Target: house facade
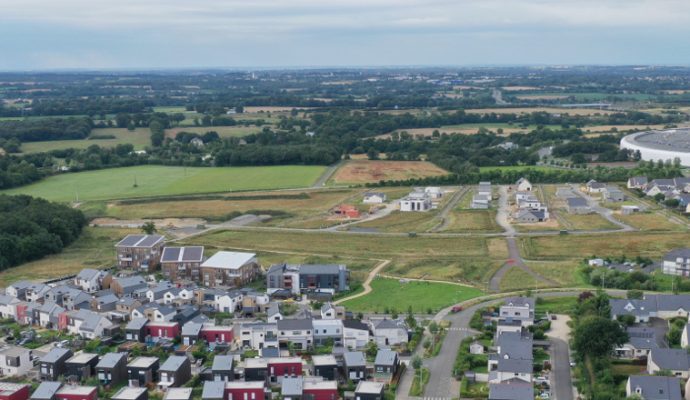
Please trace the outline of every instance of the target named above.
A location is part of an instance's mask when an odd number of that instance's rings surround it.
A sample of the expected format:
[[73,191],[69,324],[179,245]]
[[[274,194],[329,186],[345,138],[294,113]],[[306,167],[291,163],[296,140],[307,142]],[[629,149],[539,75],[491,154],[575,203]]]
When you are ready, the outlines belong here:
[[166,278],[172,281],[176,281],[182,279],[186,279],[199,282],[201,277],[200,268],[204,255],[204,246],[189,246],[187,247],[165,247],[163,250],[160,263],[161,267],[161,271]]
[[256,278],[259,274],[261,269],[255,254],[251,253],[220,251],[209,258],[200,265],[200,281],[204,286],[211,287],[221,286],[236,287],[242,286]]
[[165,241],[163,236],[159,235],[147,235],[133,234],[127,236],[115,245],[117,266],[120,268],[138,270],[146,272],[156,270],[159,264]]

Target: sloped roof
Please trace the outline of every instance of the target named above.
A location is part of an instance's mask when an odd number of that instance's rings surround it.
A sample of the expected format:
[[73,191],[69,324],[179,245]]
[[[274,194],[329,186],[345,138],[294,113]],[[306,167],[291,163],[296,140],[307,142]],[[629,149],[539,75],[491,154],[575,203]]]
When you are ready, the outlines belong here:
[[680,387],[681,385],[679,378],[675,377],[657,376],[637,375],[630,375],[629,380],[630,386],[632,393],[636,393],[640,388],[642,397],[646,400],[682,400]]
[[256,257],[255,253],[236,252],[224,251],[219,251],[201,264],[201,267],[235,270],[240,268]]

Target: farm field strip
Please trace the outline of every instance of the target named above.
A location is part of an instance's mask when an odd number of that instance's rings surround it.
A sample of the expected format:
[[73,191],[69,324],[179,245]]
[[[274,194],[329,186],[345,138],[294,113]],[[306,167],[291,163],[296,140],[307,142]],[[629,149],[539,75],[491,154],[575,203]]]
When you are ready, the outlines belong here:
[[448,172],[429,162],[421,161],[393,161],[371,160],[350,160],[342,164],[329,181],[334,184],[354,184],[375,183],[384,180],[404,180],[428,177],[431,176],[440,176],[447,175]]

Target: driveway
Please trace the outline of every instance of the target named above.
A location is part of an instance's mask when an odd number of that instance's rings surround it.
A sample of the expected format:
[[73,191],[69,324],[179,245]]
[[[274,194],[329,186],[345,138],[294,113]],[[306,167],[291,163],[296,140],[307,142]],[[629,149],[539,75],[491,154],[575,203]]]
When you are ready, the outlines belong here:
[[550,352],[552,367],[551,379],[552,395],[555,400],[572,400],[574,397],[571,376],[569,349],[568,343],[570,332],[570,327],[566,324],[571,318],[566,315],[557,315],[557,319],[551,321],[551,329],[547,334],[551,343]]

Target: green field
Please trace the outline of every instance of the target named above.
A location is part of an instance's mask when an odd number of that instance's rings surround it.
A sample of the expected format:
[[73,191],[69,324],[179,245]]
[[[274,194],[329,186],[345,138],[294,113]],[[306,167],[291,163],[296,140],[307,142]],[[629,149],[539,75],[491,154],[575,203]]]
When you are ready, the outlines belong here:
[[21,147],[22,153],[35,153],[66,149],[70,148],[85,149],[93,145],[97,145],[101,147],[114,147],[119,144],[133,144],[135,149],[142,149],[151,144],[150,137],[150,130],[147,128],[140,128],[130,131],[125,128],[102,128],[92,130],[91,136],[114,135],[115,139],[89,139],[28,142],[22,143]]
[[173,128],[166,130],[166,137],[174,138],[178,132],[183,132],[196,133],[202,135],[207,132],[214,131],[222,138],[235,137],[242,137],[251,134],[261,132],[263,128],[255,126],[217,126],[207,127],[185,126]]
[[526,170],[543,171],[553,171],[555,168],[547,166],[537,166],[527,165],[525,166],[496,166],[480,167],[480,172],[499,171],[519,171],[521,172]]
[[377,278],[371,284],[373,290],[370,294],[342,303],[346,308],[355,311],[383,312],[387,309],[397,311],[401,313],[406,312],[410,306],[414,312],[427,312],[429,308],[435,312],[450,305],[483,295],[483,292],[475,288],[451,284],[414,281],[403,283],[395,279]]
[[[8,194],[25,194],[57,201],[74,201],[78,195],[80,201],[159,196],[269,189],[304,187],[311,185],[324,171],[324,166],[278,166],[205,168],[157,166],[138,166],[131,167],[62,174],[47,178],[37,183],[1,192]],[[133,186],[136,180],[137,187]]]

